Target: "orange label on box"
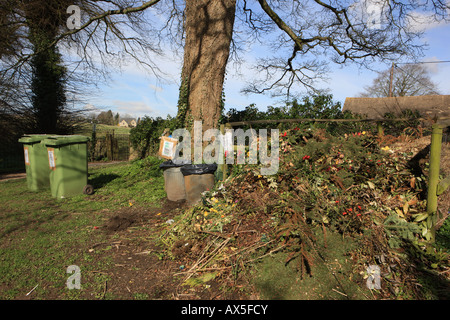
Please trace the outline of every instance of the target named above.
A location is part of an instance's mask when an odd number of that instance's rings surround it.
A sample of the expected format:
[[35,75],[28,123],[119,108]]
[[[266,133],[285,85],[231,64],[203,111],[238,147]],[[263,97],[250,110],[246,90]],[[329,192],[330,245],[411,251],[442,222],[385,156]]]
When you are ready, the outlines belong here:
[[26,165],[30,165],[29,158],[29,152],[28,147],[24,147],[24,153],[25,163]]
[[55,170],[56,167],[55,162],[54,149],[52,148],[47,148],[48,154],[48,156],[49,166],[51,170]]

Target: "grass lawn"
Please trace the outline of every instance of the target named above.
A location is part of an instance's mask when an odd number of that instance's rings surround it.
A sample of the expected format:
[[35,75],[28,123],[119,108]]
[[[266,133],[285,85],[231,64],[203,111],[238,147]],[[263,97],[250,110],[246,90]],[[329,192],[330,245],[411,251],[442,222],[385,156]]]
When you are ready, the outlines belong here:
[[[145,170],[145,162],[135,162],[89,168],[89,180],[96,190],[92,196],[82,195],[67,199],[59,200],[52,198],[50,190],[35,192],[28,191],[25,179],[12,180],[0,182],[0,201],[2,209],[0,213],[0,299],[76,299],[117,298],[109,290],[106,296],[105,285],[112,275],[107,270],[114,266],[112,256],[107,252],[112,252],[112,245],[119,240],[117,235],[112,237],[102,230],[106,220],[117,212],[139,208],[158,208],[165,196],[163,176]],[[69,265],[81,266],[82,274],[82,290],[67,290],[66,281],[70,275],[66,272]],[[140,297],[139,292],[134,292],[135,297]],[[33,292],[26,296],[34,288]]]
[[[107,132],[111,132],[110,133],[114,130],[114,134],[119,135],[127,134],[127,136],[130,132],[131,128],[120,127],[118,126],[100,124],[96,124],[96,133],[97,137],[101,137],[105,136]],[[82,125],[81,123],[79,130],[74,133],[87,136],[91,137],[90,136],[92,135],[92,131],[93,125],[89,123],[83,123]]]
[[[90,167],[88,179],[95,189],[93,196],[81,195],[61,200],[53,199],[49,190],[29,192],[25,179],[0,181],[0,299],[127,299],[202,300],[277,299],[417,299],[448,299],[448,251],[450,223],[448,219],[438,231],[436,246],[426,251],[409,246],[395,248],[389,245],[388,240],[401,240],[400,235],[385,237],[386,227],[401,227],[400,222],[389,226],[380,210],[366,211],[365,226],[356,214],[350,219],[341,209],[356,211],[363,202],[357,197],[376,191],[356,184],[351,192],[357,187],[361,190],[345,197],[325,178],[326,186],[298,180],[307,174],[315,178],[327,171],[312,170],[301,161],[298,176],[282,172],[278,180],[261,176],[251,167],[243,168],[205,196],[201,204],[191,207],[166,200],[163,175],[159,167],[160,159],[149,157],[142,160]],[[333,228],[324,226],[330,221],[321,218],[322,223],[309,223],[298,214],[305,210],[298,206],[304,201],[319,202],[328,194],[331,200],[323,204],[341,214],[328,217],[336,222]],[[368,265],[381,265],[383,283],[380,291],[370,290],[366,287],[364,273]],[[71,265],[79,266],[81,290],[68,288],[66,282],[71,275],[66,270]],[[378,183],[387,176],[400,185],[398,168],[373,166],[390,174],[377,175]],[[387,203],[396,199],[391,190],[377,197]],[[298,193],[290,187],[297,183],[302,196],[292,198]],[[314,206],[309,206],[307,212],[312,222]],[[318,187],[332,189],[325,194]]]

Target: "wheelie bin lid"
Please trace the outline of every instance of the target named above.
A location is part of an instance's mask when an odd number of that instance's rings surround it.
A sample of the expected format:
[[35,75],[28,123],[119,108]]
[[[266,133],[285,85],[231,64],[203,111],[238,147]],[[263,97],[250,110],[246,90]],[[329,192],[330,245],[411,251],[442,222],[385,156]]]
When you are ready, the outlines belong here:
[[80,135],[67,135],[63,136],[50,136],[46,138],[43,142],[46,146],[60,146],[72,144],[85,143],[89,141],[89,137],[84,136]]
[[40,143],[43,140],[49,137],[49,135],[41,134],[24,134],[18,141],[18,142],[26,144]]

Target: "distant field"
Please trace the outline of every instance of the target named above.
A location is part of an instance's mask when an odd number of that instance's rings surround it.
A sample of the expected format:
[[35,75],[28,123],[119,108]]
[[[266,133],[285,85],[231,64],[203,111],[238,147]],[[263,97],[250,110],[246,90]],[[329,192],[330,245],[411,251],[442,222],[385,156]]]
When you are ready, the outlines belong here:
[[[130,128],[126,128],[117,126],[100,124],[96,124],[96,129],[97,137],[101,137],[106,135],[106,133],[111,132],[114,130],[114,134],[121,134],[119,135],[127,134],[127,136],[130,132]],[[77,134],[88,136],[90,137],[92,133],[93,125],[90,123],[86,123],[82,124],[80,129],[75,132]]]

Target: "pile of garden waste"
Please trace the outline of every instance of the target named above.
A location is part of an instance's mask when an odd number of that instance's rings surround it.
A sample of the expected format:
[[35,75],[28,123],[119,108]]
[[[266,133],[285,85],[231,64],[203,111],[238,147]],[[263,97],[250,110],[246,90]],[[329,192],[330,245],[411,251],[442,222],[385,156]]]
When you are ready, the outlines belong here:
[[[225,181],[219,181],[213,190],[205,191],[201,203],[187,209],[162,231],[160,240],[169,256],[180,261],[180,272],[187,287],[204,287],[213,280],[225,286],[245,287],[244,283],[252,283],[253,268],[266,259],[278,254],[283,257],[282,264],[295,269],[299,280],[312,279],[323,281],[315,271],[320,265],[333,263],[332,240],[337,238],[354,244],[344,253],[345,259],[351,267],[340,270],[329,268],[330,272],[353,282],[361,291],[352,295],[340,291],[342,297],[361,299],[424,299],[449,298],[449,237],[448,209],[439,208],[437,218],[440,228],[434,241],[431,230],[433,218],[426,213],[426,197],[428,165],[426,156],[417,162],[416,152],[404,147],[411,141],[383,138],[364,131],[334,137],[322,129],[291,129],[280,133],[280,162],[277,174],[269,176],[260,175],[260,165],[229,165],[230,175]],[[376,265],[380,269],[381,287],[367,289],[368,267]],[[429,289],[429,282],[442,284],[442,287]]]

